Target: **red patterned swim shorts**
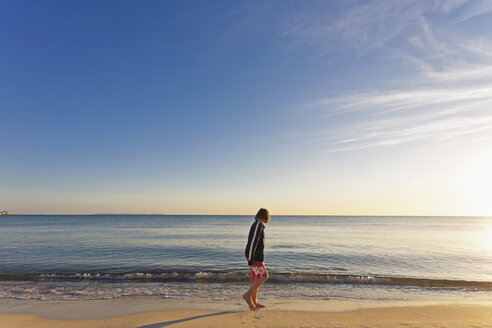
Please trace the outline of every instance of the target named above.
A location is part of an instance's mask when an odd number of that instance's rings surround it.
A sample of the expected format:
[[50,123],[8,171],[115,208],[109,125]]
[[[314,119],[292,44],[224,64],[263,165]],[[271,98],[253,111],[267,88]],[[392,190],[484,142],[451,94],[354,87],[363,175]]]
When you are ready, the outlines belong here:
[[265,267],[263,262],[255,261],[254,260],[253,266],[250,267],[250,269],[254,279],[257,279],[262,277],[266,277],[268,273],[267,272],[266,267]]

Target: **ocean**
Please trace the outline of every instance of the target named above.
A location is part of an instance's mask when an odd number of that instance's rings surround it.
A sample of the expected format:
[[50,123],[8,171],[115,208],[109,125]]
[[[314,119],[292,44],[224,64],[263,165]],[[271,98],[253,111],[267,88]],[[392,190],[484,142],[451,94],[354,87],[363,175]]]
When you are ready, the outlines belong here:
[[[222,301],[237,300],[250,284],[250,276],[244,254],[249,229],[254,220],[253,216],[107,215],[13,215],[0,217],[0,299],[51,300],[110,299],[133,296],[154,296],[169,299],[197,298]],[[260,292],[261,298],[329,300],[343,300],[359,302],[383,302],[456,299],[473,302],[492,302],[492,217],[392,217],[340,216],[272,216],[265,230],[265,264],[271,276]]]

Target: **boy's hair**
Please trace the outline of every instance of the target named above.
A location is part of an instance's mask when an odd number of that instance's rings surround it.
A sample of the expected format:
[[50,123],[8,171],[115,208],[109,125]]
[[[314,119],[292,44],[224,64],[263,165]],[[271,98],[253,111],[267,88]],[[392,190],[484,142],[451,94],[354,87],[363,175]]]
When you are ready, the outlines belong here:
[[260,220],[267,222],[269,221],[270,217],[270,215],[267,209],[263,208],[260,208],[255,217],[255,219]]

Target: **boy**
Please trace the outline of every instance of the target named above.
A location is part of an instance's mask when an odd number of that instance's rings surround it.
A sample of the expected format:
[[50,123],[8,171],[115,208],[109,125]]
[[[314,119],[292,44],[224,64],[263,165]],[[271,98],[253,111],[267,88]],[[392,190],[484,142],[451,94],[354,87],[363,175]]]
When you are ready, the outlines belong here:
[[255,220],[250,229],[248,240],[245,251],[245,255],[254,280],[251,286],[247,292],[243,294],[243,298],[249,306],[251,311],[254,311],[261,308],[264,308],[265,306],[257,302],[257,294],[260,287],[268,278],[268,273],[263,263],[264,257],[263,253],[264,247],[264,224],[267,224],[270,218],[270,215],[267,209],[261,208],[255,216]]

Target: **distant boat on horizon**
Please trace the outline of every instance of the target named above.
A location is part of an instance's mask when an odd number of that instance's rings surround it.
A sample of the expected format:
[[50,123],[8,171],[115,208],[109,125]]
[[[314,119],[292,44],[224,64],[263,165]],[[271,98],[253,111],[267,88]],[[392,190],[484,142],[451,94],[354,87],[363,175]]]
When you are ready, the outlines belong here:
[[13,215],[13,213],[11,213],[8,211],[2,211],[1,210],[0,215]]

